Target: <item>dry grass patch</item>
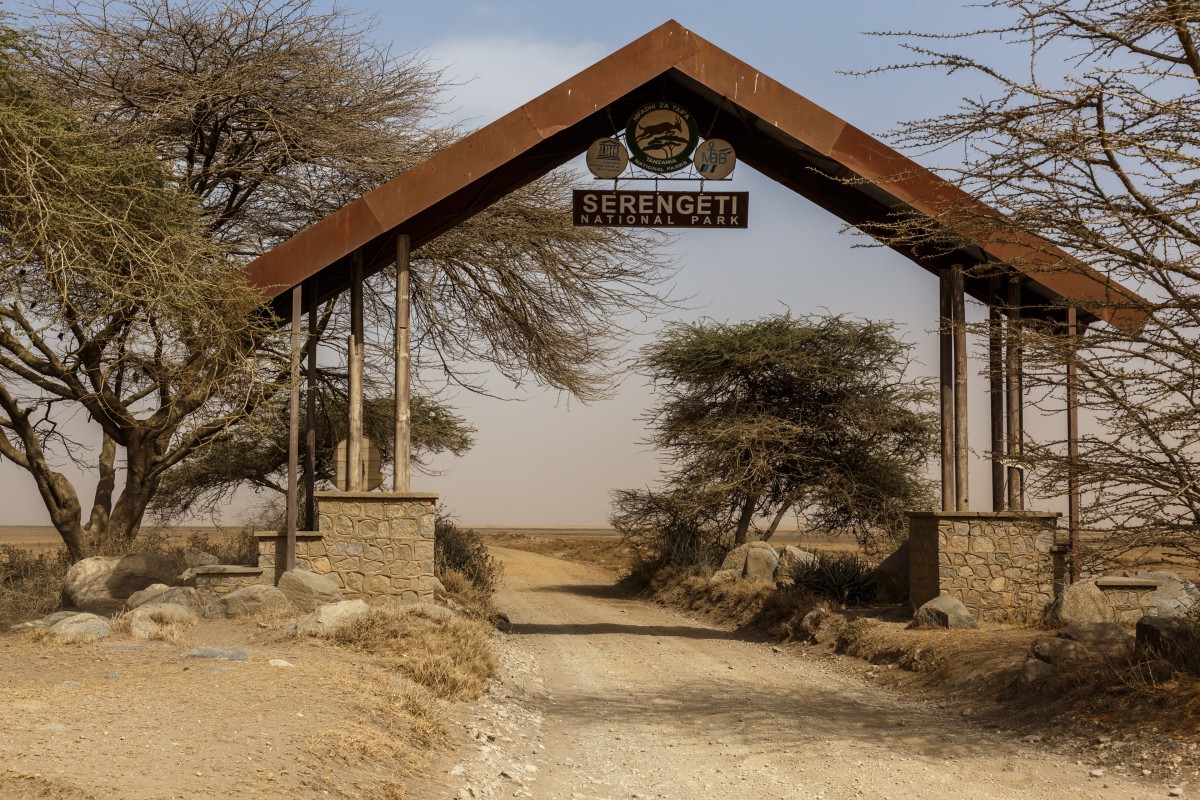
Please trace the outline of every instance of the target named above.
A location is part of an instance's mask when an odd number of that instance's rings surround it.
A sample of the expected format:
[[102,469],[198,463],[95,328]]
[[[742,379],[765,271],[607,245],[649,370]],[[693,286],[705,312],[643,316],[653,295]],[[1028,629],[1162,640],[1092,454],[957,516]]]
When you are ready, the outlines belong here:
[[530,533],[496,532],[484,535],[488,542],[497,546],[524,551],[584,564],[599,566],[617,575],[629,573],[634,563],[634,552],[617,536],[553,536]]
[[51,780],[41,775],[4,770],[0,772],[0,797],[4,800],[91,800],[92,796],[80,789],[71,785]]
[[361,652],[375,654],[438,697],[455,700],[473,700],[481,695],[496,672],[498,660],[491,642],[489,626],[478,620],[454,616],[442,619],[418,610],[404,612],[376,607],[335,631],[329,638],[336,644]]
[[372,680],[357,676],[347,678],[345,684],[359,700],[350,719],[342,726],[313,737],[307,744],[307,750],[317,760],[331,766],[321,782],[311,787],[327,794],[371,800],[406,800],[409,795],[400,779],[416,775],[427,762],[429,751],[448,743],[449,735],[442,721],[443,712],[429,692],[413,684],[399,685],[394,675],[380,674]]

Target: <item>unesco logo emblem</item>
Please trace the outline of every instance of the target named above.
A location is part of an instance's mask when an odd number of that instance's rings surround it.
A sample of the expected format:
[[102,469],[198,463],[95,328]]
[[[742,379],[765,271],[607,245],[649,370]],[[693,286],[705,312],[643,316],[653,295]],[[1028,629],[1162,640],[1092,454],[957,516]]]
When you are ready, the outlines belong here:
[[643,105],[629,119],[626,131],[626,141],[630,151],[630,158],[635,165],[645,170],[656,173],[674,172],[687,167],[699,141],[699,129],[690,112],[677,104],[664,101]]
[[708,139],[696,149],[694,160],[695,167],[701,178],[712,180],[720,180],[726,177],[732,172],[736,162],[735,152],[731,144],[723,139]]
[[624,171],[628,162],[628,155],[624,146],[619,140],[612,138],[602,138],[597,140],[589,147],[586,157],[586,163],[589,170],[595,177],[603,179],[616,178]]

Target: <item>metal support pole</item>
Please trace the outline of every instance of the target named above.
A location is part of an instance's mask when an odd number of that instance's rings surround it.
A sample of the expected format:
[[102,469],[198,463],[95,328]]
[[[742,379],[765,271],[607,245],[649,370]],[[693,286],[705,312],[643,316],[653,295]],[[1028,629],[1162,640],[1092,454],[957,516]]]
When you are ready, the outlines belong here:
[[362,491],[363,465],[362,450],[363,420],[363,255],[360,249],[355,251],[353,258],[351,285],[351,331],[348,343],[348,396],[347,487],[348,491]]
[[1077,370],[1075,361],[1079,338],[1079,329],[1076,308],[1070,307],[1067,311],[1068,356],[1066,374],[1067,433],[1068,447],[1068,482],[1069,580],[1073,584],[1079,581],[1081,577],[1080,541],[1081,489],[1078,474],[1079,443],[1078,395]]
[[393,492],[410,492],[410,457],[411,443],[410,398],[410,238],[406,233],[397,236],[397,260],[395,363],[395,426]]
[[295,568],[296,534],[298,503],[298,474],[300,395],[300,330],[302,310],[302,286],[297,284],[292,291],[291,343],[289,436],[286,514],[287,518],[285,570],[291,571]]
[[1024,511],[1024,473],[1015,463],[1021,461],[1023,444],[1022,413],[1021,358],[1020,331],[1021,304],[1019,279],[1011,278],[1008,287],[1008,310],[1005,384],[1007,397],[1007,456],[1014,465],[1008,468],[1008,511]]
[[954,450],[956,511],[969,511],[968,466],[969,445],[968,438],[968,400],[967,396],[968,380],[967,372],[968,364],[965,311],[964,272],[962,265],[956,264],[952,267],[953,284],[954,350],[954,404],[955,446]]
[[307,378],[306,397],[304,489],[305,487],[305,530],[312,531],[317,529],[315,488],[316,478],[316,455],[317,441],[316,422],[317,380],[318,320],[319,308],[316,279],[309,282],[308,311],[308,324]]
[[996,306],[1000,301],[1000,286],[998,278],[993,277],[990,282],[988,319],[989,389],[990,410],[992,510],[997,513],[1005,508],[1005,468],[999,459],[1005,454],[1005,436],[1002,332],[1000,311]]
[[940,359],[940,407],[942,511],[955,510],[955,497],[954,460],[953,377],[954,361],[953,350],[953,282],[950,270],[944,269],[939,272],[940,290],[939,339]]

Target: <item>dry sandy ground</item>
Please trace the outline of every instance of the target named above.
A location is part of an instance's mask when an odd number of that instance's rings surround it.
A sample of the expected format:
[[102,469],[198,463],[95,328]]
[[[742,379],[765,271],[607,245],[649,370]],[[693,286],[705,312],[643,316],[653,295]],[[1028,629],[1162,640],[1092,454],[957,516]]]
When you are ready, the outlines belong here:
[[505,585],[497,600],[514,625],[505,645],[504,676],[469,724],[477,745],[449,767],[437,797],[527,797],[544,799],[659,798],[682,800],[826,798],[918,799],[943,798],[1149,798],[1169,796],[1167,787],[1115,775],[1089,777],[1090,767],[1040,752],[1031,745],[979,729],[968,721],[875,687],[824,657],[800,657],[796,651],[740,641],[720,630],[657,607],[616,597],[609,575],[593,568],[519,551],[494,548],[506,567]]

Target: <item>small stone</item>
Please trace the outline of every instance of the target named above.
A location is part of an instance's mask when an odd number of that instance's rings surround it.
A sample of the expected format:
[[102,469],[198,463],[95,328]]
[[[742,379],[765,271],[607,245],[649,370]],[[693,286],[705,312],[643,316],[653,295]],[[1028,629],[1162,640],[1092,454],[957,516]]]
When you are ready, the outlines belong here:
[[1168,796],[1175,797],[1179,797],[1183,796],[1183,789],[1180,787],[1173,787],[1168,791]]
[[289,668],[295,668],[295,666],[289,662],[283,659],[270,659],[268,662],[269,665],[274,667]]
[[1103,769],[1094,769],[1089,772],[1089,776],[1093,778],[1100,778],[1104,776],[1105,772]]
[[465,773],[465,767],[461,764],[456,764],[449,772],[449,774],[456,777],[461,776]]
[[68,680],[61,683],[59,685],[64,688],[75,687],[81,685],[76,681],[72,681]]
[[245,651],[237,648],[227,647],[210,647],[192,648],[182,654],[181,658],[188,659],[207,659],[224,660],[234,662],[245,662],[247,658]]

